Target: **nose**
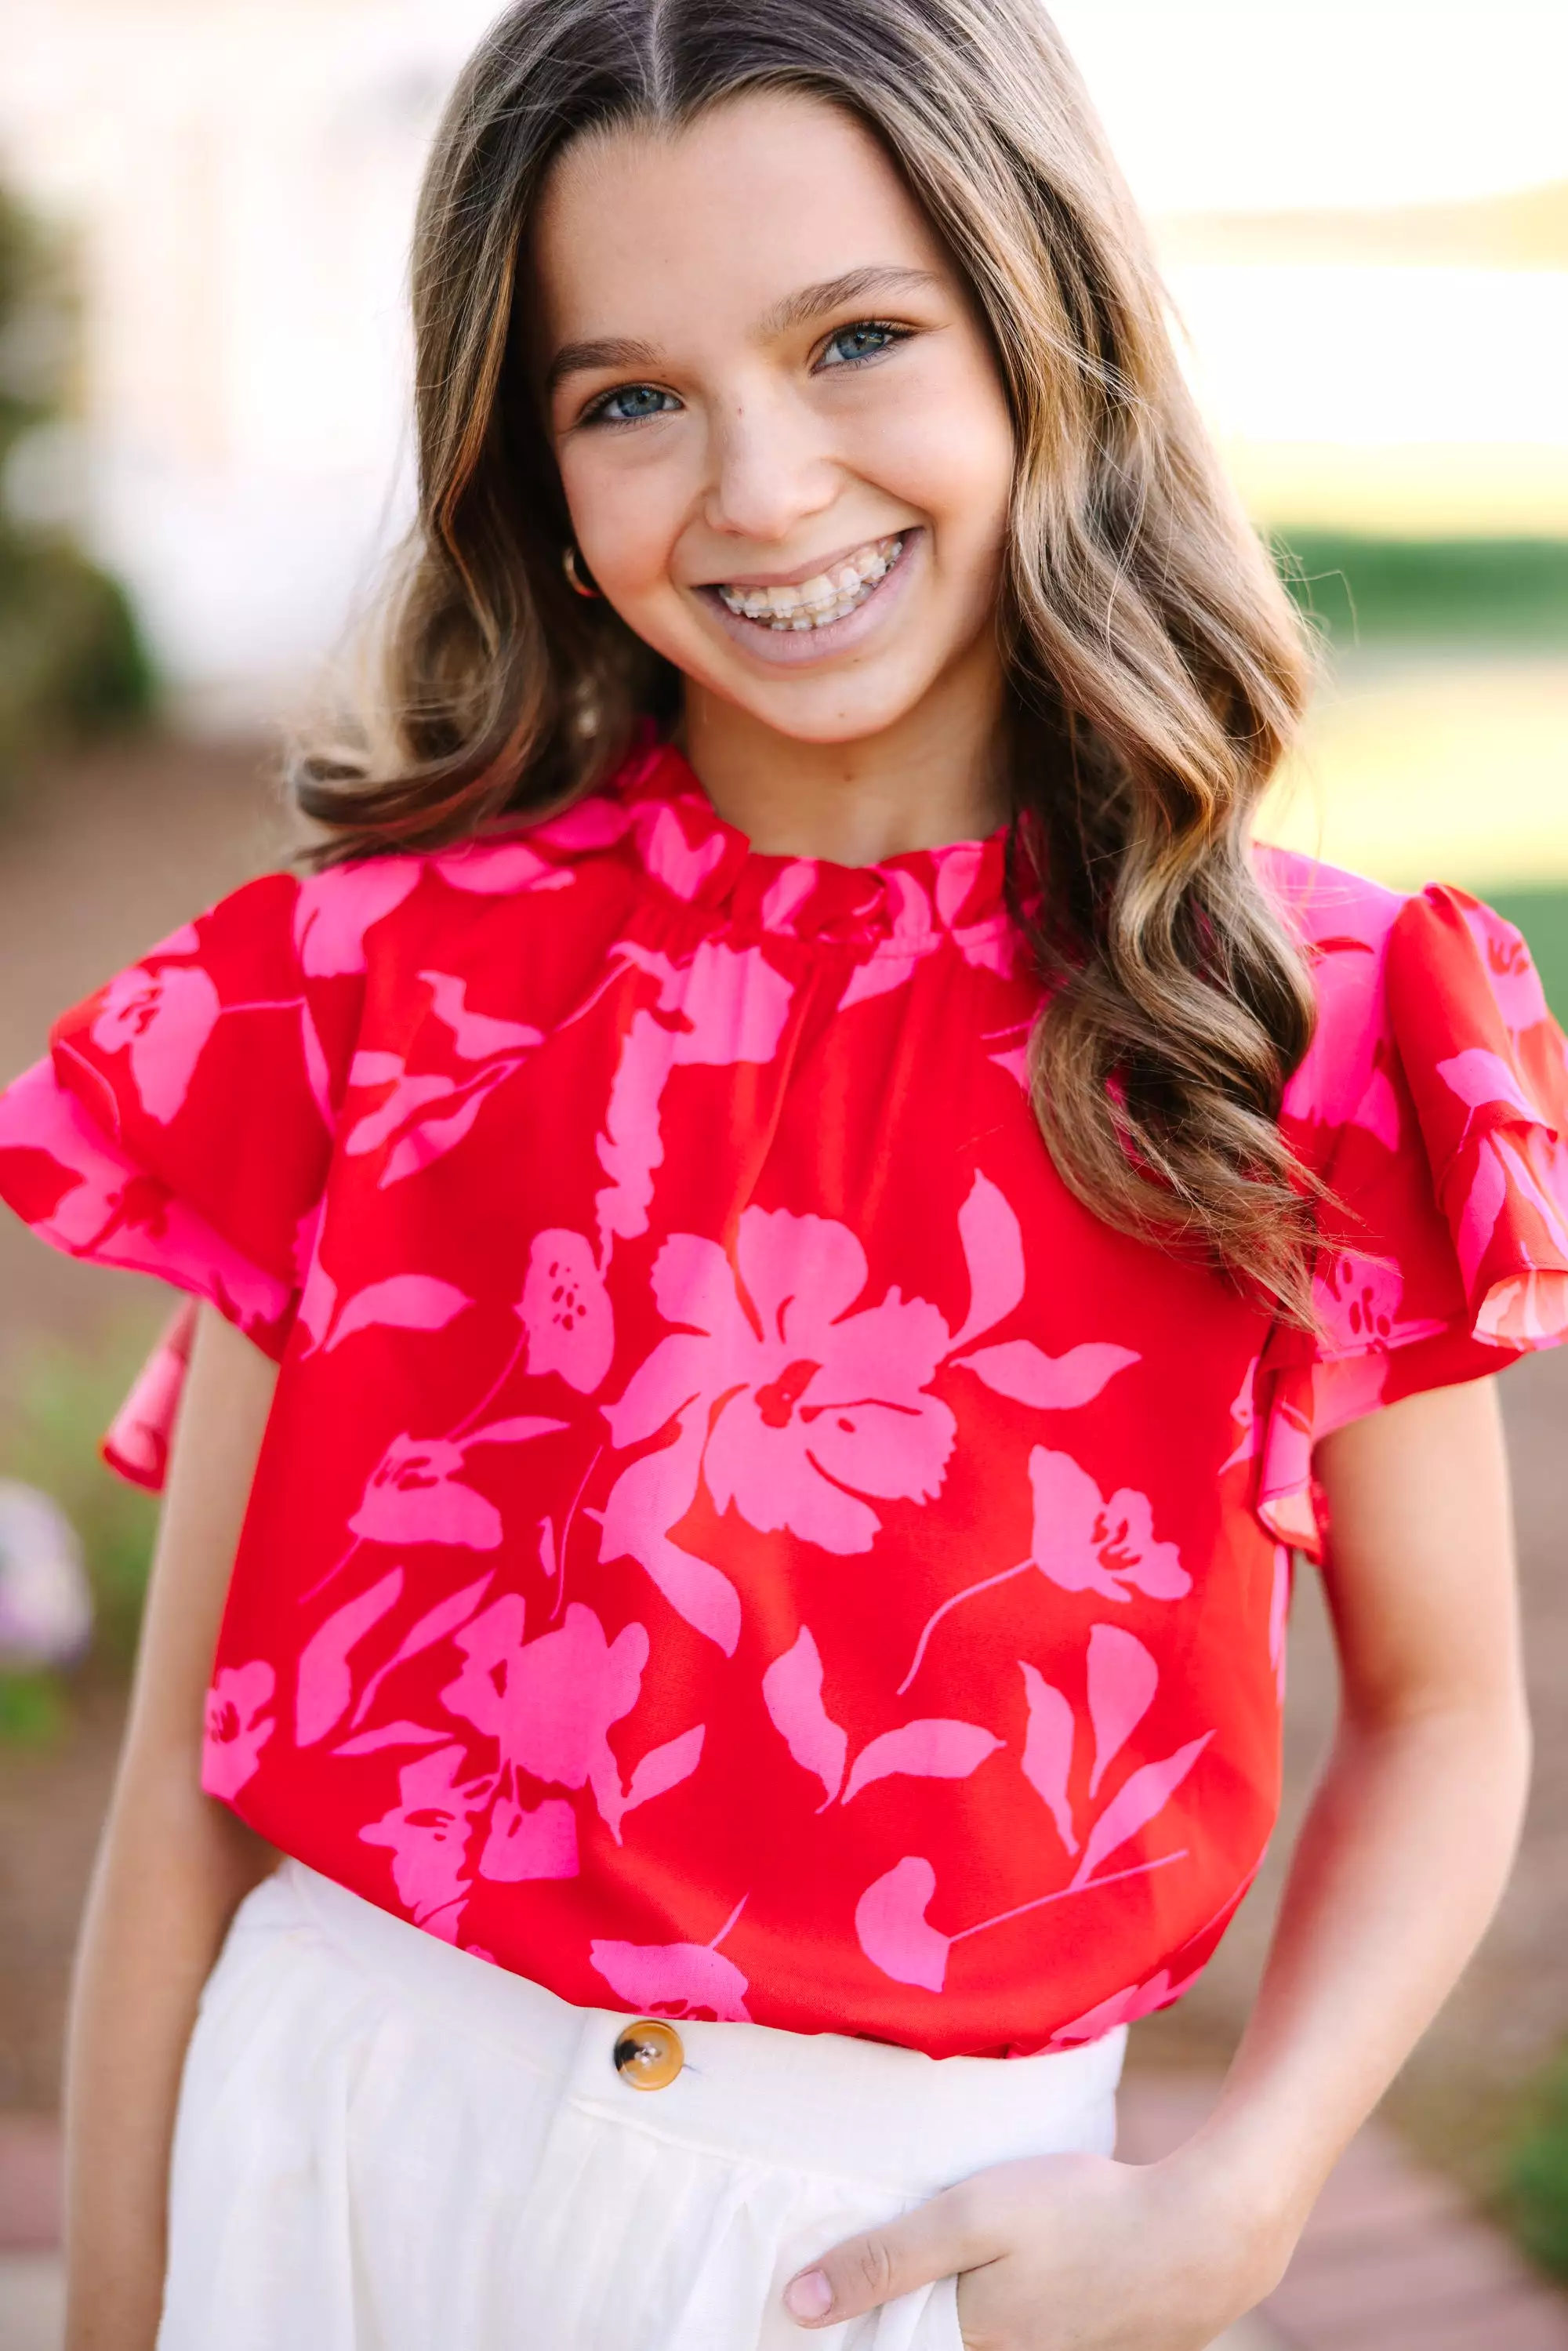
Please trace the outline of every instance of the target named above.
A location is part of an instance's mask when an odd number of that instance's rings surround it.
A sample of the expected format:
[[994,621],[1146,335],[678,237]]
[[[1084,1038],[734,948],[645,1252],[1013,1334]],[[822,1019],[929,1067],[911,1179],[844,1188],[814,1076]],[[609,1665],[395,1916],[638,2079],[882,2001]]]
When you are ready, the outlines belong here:
[[734,396],[716,420],[709,444],[710,472],[704,502],[704,521],[717,534],[776,546],[787,541],[798,525],[830,507],[839,491],[841,472],[823,440],[820,422],[785,395],[759,388]]

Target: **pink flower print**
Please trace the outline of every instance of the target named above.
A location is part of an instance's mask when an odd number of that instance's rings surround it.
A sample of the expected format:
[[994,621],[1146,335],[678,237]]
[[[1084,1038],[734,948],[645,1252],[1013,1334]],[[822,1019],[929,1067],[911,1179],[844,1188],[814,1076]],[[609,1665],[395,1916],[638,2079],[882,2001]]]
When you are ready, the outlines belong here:
[[385,1052],[357,1053],[350,1070],[350,1085],[358,1089],[390,1084],[393,1088],[376,1109],[359,1117],[348,1131],[343,1147],[349,1155],[363,1155],[380,1147],[434,1103],[451,1102],[458,1093],[458,1081],[439,1071],[406,1075],[401,1058]]
[[298,1318],[312,1341],[307,1353],[324,1344],[329,1353],[352,1336],[372,1328],[433,1332],[443,1330],[473,1302],[467,1294],[436,1277],[413,1273],[394,1275],[370,1284],[339,1304],[337,1288],[317,1259],[312,1262],[301,1298]]
[[362,1540],[391,1544],[443,1543],[481,1550],[497,1549],[503,1537],[502,1517],[493,1503],[460,1480],[467,1450],[481,1444],[523,1442],[560,1429],[565,1424],[547,1417],[521,1416],[491,1424],[469,1435],[461,1444],[444,1438],[416,1439],[405,1432],[394,1438],[371,1477],[359,1507],[347,1524]]
[[864,1890],[857,1904],[854,1917],[857,1938],[864,1956],[890,1980],[938,1992],[943,1991],[951,1939],[930,1925],[925,1914],[936,1891],[936,1873],[928,1859],[906,1855]]
[[669,2014],[684,2019],[706,2016],[716,2022],[751,2022],[744,1997],[748,1988],[747,1977],[716,1948],[734,1926],[743,1906],[739,1904],[708,1945],[680,1941],[654,1946],[597,1938],[591,1941],[591,1962],[621,1999],[643,2014]]
[[1033,1565],[1066,1591],[1092,1590],[1106,1598],[1124,1603],[1133,1588],[1154,1599],[1173,1600],[1185,1596],[1192,1586],[1175,1545],[1155,1540],[1148,1497],[1129,1489],[1120,1489],[1107,1499],[1084,1470],[1066,1455],[1037,1447],[1030,1454],[1030,1472],[1034,1502]]
[[614,1348],[613,1311],[591,1244],[580,1233],[552,1228],[538,1234],[533,1241],[518,1312],[528,1336],[528,1371],[536,1376],[556,1372],[579,1394],[589,1395],[600,1386],[609,1370]]
[[1034,1569],[1066,1592],[1093,1592],[1105,1599],[1124,1603],[1134,1589],[1157,1601],[1185,1597],[1192,1580],[1181,1564],[1177,1546],[1155,1539],[1149,1498],[1131,1489],[1121,1489],[1107,1499],[1088,1473],[1068,1455],[1036,1447],[1029,1458],[1034,1509],[1030,1557],[956,1593],[935,1611],[922,1630],[910,1667],[898,1689],[903,1696],[917,1675],[932,1636],[942,1619],[964,1601]]
[[366,969],[365,935],[368,929],[399,906],[414,890],[421,872],[417,860],[395,856],[336,867],[305,880],[299,886],[294,919],[294,936],[302,971],[311,977],[362,973]]
[[694,848],[688,841],[674,806],[647,800],[634,807],[633,822],[639,851],[647,872],[683,901],[695,901],[704,881],[724,859],[726,846],[723,835],[714,830]]
[[59,1083],[51,1063],[45,1060],[25,1073],[0,1098],[0,1151],[27,1154],[26,1186],[11,1183],[11,1196],[41,1236],[71,1253],[153,1274],[212,1299],[246,1330],[279,1321],[291,1302],[287,1283],[251,1264],[202,1217],[136,1166]]
[[716,1509],[731,1505],[759,1531],[785,1530],[838,1553],[869,1550],[882,1522],[865,1497],[929,1499],[940,1489],[956,1434],[952,1412],[923,1391],[948,1347],[946,1327],[933,1306],[890,1292],[877,1307],[847,1313],[868,1279],[863,1251],[849,1228],[827,1219],[749,1208],[740,1217],[735,1269],[716,1244],[694,1235],[673,1235],[654,1262],[653,1293],[664,1320],[689,1326],[659,1343],[605,1415],[617,1449],[642,1443],[676,1421],[676,1443],[630,1466],[612,1490],[603,1513],[602,1558],[635,1557],[685,1618],[732,1652],[739,1616],[728,1579],[671,1543],[670,1532],[690,1506],[704,1476]]
[[430,988],[434,1016],[451,1031],[455,1051],[462,1060],[477,1061],[501,1055],[529,1051],[543,1042],[543,1032],[531,1025],[485,1014],[467,1008],[465,978],[426,969],[417,976]]
[[296,1743],[303,1748],[325,1738],[347,1712],[354,1693],[350,1658],[354,1648],[395,1606],[403,1588],[403,1569],[396,1566],[374,1585],[337,1608],[307,1641],[298,1659],[296,1702]]
[[571,1878],[579,1874],[580,1863],[576,1820],[571,1805],[560,1799],[548,1799],[532,1811],[503,1795],[492,1807],[487,1837],[478,1861],[478,1874],[490,1881],[507,1883]]
[[572,886],[577,877],[570,869],[552,865],[525,841],[473,841],[432,860],[435,870],[450,886],[476,895],[508,895],[526,890],[557,890]]
[[465,1856],[476,1820],[488,1804],[496,1788],[493,1776],[460,1782],[457,1774],[465,1759],[464,1748],[454,1743],[408,1763],[399,1771],[400,1802],[359,1832],[361,1841],[390,1848],[394,1886],[415,1924],[454,1944],[473,1876]]
[[[579,801],[557,816],[530,829],[534,837],[570,852],[582,853],[607,848],[622,840],[633,824],[633,810],[621,798],[601,794]],[[623,787],[629,787],[634,779],[630,773],[622,778]]]
[[168,965],[152,971],[139,966],[119,974],[109,985],[90,1030],[92,1042],[103,1052],[129,1050],[132,1082],[148,1115],[162,1124],[170,1123],[185,1101],[198,1060],[221,1014],[217,987],[206,971],[198,966]]
[[977,1170],[969,1193],[958,1212],[957,1222],[970,1287],[969,1311],[950,1342],[956,1351],[1010,1314],[1025,1295],[1026,1270],[1021,1228],[1016,1212],[997,1186]]
[[1314,1305],[1336,1348],[1343,1353],[1386,1348],[1442,1332],[1444,1323],[1434,1319],[1404,1320],[1400,1312],[1405,1290],[1400,1270],[1385,1261],[1346,1251],[1321,1253],[1313,1276]]
[[348,1521],[350,1530],[363,1540],[392,1544],[425,1542],[459,1545],[481,1551],[498,1548],[503,1533],[501,1515],[493,1503],[459,1480],[465,1458],[462,1446],[441,1438],[417,1440],[405,1432],[394,1438],[372,1474],[358,1510]]
[[941,1489],[956,1430],[951,1410],[925,1391],[948,1348],[947,1329],[934,1306],[893,1290],[875,1307],[848,1311],[864,1290],[869,1271],[861,1244],[846,1226],[811,1216],[749,1209],[741,1217],[737,1246],[736,1293],[709,1330],[713,1356],[705,1384],[710,1397],[730,1393],[711,1428],[705,1462],[707,1489],[720,1510],[733,1501],[740,1515],[761,1532],[784,1529],[841,1554],[869,1550],[881,1521],[865,1497],[929,1501]]
[[1184,1745],[1171,1756],[1142,1766],[1131,1774],[1093,1824],[1086,1841],[1073,1882],[1075,1890],[1088,1884],[1101,1863],[1144,1829],[1163,1811],[1215,1736],[1212,1729]]
[[822,1696],[822,1663],[813,1635],[803,1625],[792,1647],[777,1657],[763,1674],[762,1687],[765,1703],[794,1761],[822,1782],[825,1792],[823,1810],[840,1792],[847,1761],[848,1734],[827,1715]]
[[1152,1705],[1157,1689],[1158,1671],[1155,1656],[1136,1636],[1118,1626],[1098,1624],[1091,1629],[1087,1663],[1087,1692],[1095,1755],[1088,1791],[1092,1801],[1097,1796],[1105,1773]]
[[627,1625],[612,1643],[607,1641],[597,1614],[580,1603],[572,1603],[560,1627],[509,1652],[505,1667],[499,1737],[504,1756],[537,1779],[576,1789],[590,1784],[601,1812],[615,1813],[621,1799],[620,1773],[609,1744],[609,1729],[636,1706],[649,1646],[646,1630],[639,1624]]
[[[699,1489],[706,1419],[685,1408],[695,1401],[692,1391],[667,1398],[662,1410],[658,1378],[645,1382],[637,1401],[640,1409],[653,1417],[640,1432],[644,1437],[664,1425],[670,1412],[678,1414],[675,1441],[631,1463],[612,1486],[601,1513],[600,1559],[607,1562],[629,1556],[641,1565],[673,1609],[691,1626],[716,1643],[726,1656],[734,1655],[740,1631],[740,1604],[736,1587],[725,1573],[673,1541],[672,1532],[692,1507]],[[638,1427],[637,1422],[623,1411],[622,1407],[605,1407],[606,1415],[618,1415],[612,1426],[623,1431]],[[659,1369],[667,1375],[679,1369],[674,1358],[669,1356]],[[635,1442],[635,1437],[624,1436],[616,1442]]]
[[392,1140],[378,1184],[381,1188],[418,1173],[453,1150],[474,1127],[486,1099],[517,1067],[517,1057],[488,1061],[460,1081],[434,1072],[399,1076],[380,1109],[359,1120],[345,1137],[345,1153],[360,1156]]
[[1550,1016],[1541,981],[1522,936],[1489,907],[1460,898],[1458,904],[1470,935],[1485,962],[1488,977],[1506,1026],[1516,1037],[1546,1021]]
[[[1511,1206],[1519,1226],[1536,1222],[1526,1249],[1522,1230],[1517,1238],[1525,1262],[1503,1270],[1487,1284],[1475,1318],[1476,1336],[1506,1345],[1531,1347],[1560,1337],[1568,1322],[1568,1226],[1561,1207],[1564,1190],[1560,1153],[1554,1149],[1546,1167],[1541,1165],[1546,1139],[1538,1129],[1520,1136],[1499,1133],[1483,1137],[1456,1235],[1457,1249],[1467,1288],[1475,1290],[1505,1207]],[[1528,1261],[1531,1249],[1555,1261],[1543,1265]]]
[[1069,1787],[1076,1741],[1076,1719],[1069,1700],[1027,1660],[1019,1660],[1026,1688],[1028,1726],[1021,1764],[1023,1774],[1047,1806],[1070,1856],[1080,1851]]
[[615,1238],[635,1238],[647,1230],[653,1177],[664,1158],[661,1121],[664,1091],[674,1068],[685,1066],[716,1067],[771,1061],[778,1049],[793,996],[792,983],[774,969],[759,948],[736,949],[705,939],[685,964],[622,941],[617,952],[622,961],[646,972],[660,983],[656,1008],[643,1008],[633,1014],[624,1036],[598,1146],[599,1162],[611,1181],[596,1196],[597,1222],[606,1246]]
[[595,1613],[579,1602],[570,1604],[562,1625],[525,1645],[523,1603],[507,1594],[455,1636],[467,1661],[441,1696],[448,1709],[497,1740],[503,1765],[549,1783],[579,1790],[586,1784],[617,1843],[624,1813],[690,1776],[701,1753],[701,1726],[644,1756],[623,1791],[609,1730],[636,1706],[650,1647],[643,1625],[631,1623],[610,1643]]
[[1540,1113],[1523,1091],[1516,1073],[1501,1058],[1486,1049],[1469,1048],[1437,1063],[1437,1071],[1447,1087],[1467,1106],[1464,1135],[1468,1135],[1478,1110],[1493,1109],[1518,1119],[1528,1127],[1539,1123]]
[[1169,2005],[1186,1987],[1185,1983],[1174,1984],[1169,1970],[1163,1969],[1145,1982],[1117,1992],[1075,2020],[1059,2028],[1048,2045],[1052,2049],[1064,2049],[1098,2040],[1107,2033]]
[[256,1660],[239,1667],[224,1667],[216,1676],[206,1698],[201,1781],[206,1793],[230,1802],[257,1771],[260,1752],[277,1728],[273,1718],[261,1712],[275,1695],[275,1669],[266,1660]]
[[762,1684],[765,1703],[794,1761],[822,1782],[826,1793],[819,1813],[827,1809],[843,1785],[843,1802],[850,1803],[864,1787],[893,1775],[957,1779],[970,1776],[1003,1742],[980,1726],[947,1718],[925,1718],[904,1724],[871,1739],[860,1751],[844,1782],[848,1735],[826,1712],[822,1697],[822,1670],[820,1654],[809,1628],[802,1627],[795,1644],[767,1668]]
[[901,868],[890,868],[881,876],[888,897],[891,924],[887,938],[878,941],[877,951],[854,968],[840,998],[838,1008],[842,1011],[863,1000],[891,992],[909,981],[918,963],[940,944],[940,935],[934,925],[930,900],[917,879]]
[[970,925],[961,921],[963,911],[983,873],[988,855],[985,844],[957,842],[936,852],[936,898],[937,915],[967,963],[1005,977],[1010,976],[1015,962],[1016,938],[1012,919],[1004,908]]
[[844,1802],[852,1801],[864,1787],[893,1774],[952,1779],[968,1778],[1003,1742],[982,1727],[952,1718],[921,1719],[875,1737],[858,1754],[844,1790]]
[[1094,1876],[1098,1865],[1135,1836],[1163,1812],[1214,1735],[1209,1731],[1170,1756],[1134,1771],[1093,1823],[1071,1881],[994,1916],[945,1935],[925,1916],[936,1894],[936,1876],[931,1863],[923,1856],[905,1855],[868,1886],[856,1904],[856,1936],[865,1958],[891,1980],[939,1992],[943,1990],[951,1949],[956,1944],[1055,1904],[1170,1866],[1188,1858],[1186,1849],[1135,1862],[1118,1871]]
[[762,898],[759,916],[765,927],[793,934],[796,916],[813,893],[817,885],[817,868],[814,860],[796,859],[787,863]]

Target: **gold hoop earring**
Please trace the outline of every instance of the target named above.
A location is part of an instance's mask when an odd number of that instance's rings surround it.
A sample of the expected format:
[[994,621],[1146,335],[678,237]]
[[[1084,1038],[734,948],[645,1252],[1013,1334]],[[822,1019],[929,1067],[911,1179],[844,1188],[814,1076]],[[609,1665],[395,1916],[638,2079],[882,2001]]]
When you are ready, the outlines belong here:
[[583,598],[598,598],[601,592],[587,579],[580,567],[580,559],[575,544],[569,542],[562,553],[562,565],[567,580],[575,593]]

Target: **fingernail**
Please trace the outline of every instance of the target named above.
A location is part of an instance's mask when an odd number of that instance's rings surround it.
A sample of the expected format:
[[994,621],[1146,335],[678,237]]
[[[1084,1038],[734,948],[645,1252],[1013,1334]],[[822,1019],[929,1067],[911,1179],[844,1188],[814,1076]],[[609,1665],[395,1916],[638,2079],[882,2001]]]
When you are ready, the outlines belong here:
[[821,2271],[812,2271],[796,2277],[786,2289],[784,2299],[792,2314],[801,2319],[814,2319],[825,2316],[832,2307],[832,2290],[827,2275]]

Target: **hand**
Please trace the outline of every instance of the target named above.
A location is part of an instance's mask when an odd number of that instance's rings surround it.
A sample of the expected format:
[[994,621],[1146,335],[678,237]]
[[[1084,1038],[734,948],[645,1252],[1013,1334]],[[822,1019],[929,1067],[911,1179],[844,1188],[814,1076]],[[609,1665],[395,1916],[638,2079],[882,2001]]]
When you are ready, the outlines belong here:
[[952,2273],[959,2273],[959,2315],[966,2351],[1201,2351],[1277,2283],[1290,2249],[1277,2226],[1262,2220],[1245,2195],[1181,2155],[1156,2165],[1134,2167],[1095,2155],[1033,2158],[985,2169],[877,2230],[842,2242],[786,2288],[786,2307],[803,2327],[844,2322]]

